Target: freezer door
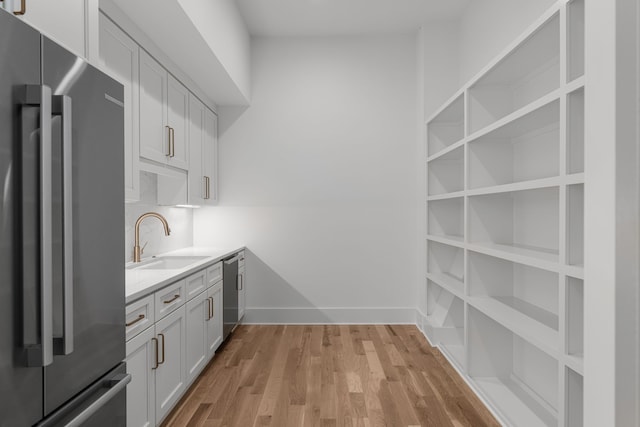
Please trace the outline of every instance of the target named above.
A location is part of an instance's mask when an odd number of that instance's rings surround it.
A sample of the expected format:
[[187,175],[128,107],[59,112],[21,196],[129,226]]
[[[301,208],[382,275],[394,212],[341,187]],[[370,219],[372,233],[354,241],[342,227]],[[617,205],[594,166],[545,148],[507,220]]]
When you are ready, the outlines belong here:
[[[23,183],[22,176],[23,147],[26,156],[36,155],[40,140],[40,112],[38,107],[22,107],[25,85],[40,85],[40,34],[0,8],[0,96],[0,368],[0,427],[30,426],[43,417],[42,367],[27,367],[27,349],[42,350],[40,323],[41,317],[39,294],[39,224],[40,220],[38,198],[39,188],[38,175],[33,175]],[[30,188],[30,192],[22,197],[23,185]],[[22,236],[23,226],[29,230],[29,235]],[[23,278],[23,271],[29,276]]]
[[34,427],[126,427],[126,386],[131,382],[131,374],[126,374],[126,366],[123,362],[116,368],[102,377],[37,425]]
[[53,319],[54,353],[53,363],[45,368],[45,417],[119,364],[125,358],[124,237],[124,130],[123,86],[51,41],[42,37],[43,83],[51,88],[53,96],[52,143],[53,151]]

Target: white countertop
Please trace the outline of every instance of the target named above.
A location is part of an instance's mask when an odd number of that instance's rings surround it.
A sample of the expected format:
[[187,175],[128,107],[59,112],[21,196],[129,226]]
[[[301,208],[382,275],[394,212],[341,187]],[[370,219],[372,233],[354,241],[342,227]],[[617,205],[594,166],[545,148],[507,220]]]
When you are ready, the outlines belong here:
[[126,264],[125,277],[125,295],[127,304],[144,297],[201,269],[239,251],[244,250],[245,246],[237,246],[225,248],[206,248],[190,247],[158,255],[156,257],[167,256],[205,256],[208,257],[180,269],[155,270],[147,269],[133,269],[127,268],[133,265],[131,262]]

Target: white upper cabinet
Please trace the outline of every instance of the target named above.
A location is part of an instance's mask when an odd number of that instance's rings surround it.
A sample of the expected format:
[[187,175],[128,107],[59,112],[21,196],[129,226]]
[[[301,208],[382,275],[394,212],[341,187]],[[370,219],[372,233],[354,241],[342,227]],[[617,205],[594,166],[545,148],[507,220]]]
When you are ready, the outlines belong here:
[[[49,37],[81,57],[87,57],[87,44],[86,20],[87,12],[94,2],[90,0],[4,0],[4,7]],[[97,11],[97,3],[95,6]]]
[[189,204],[196,205],[200,205],[204,204],[204,198],[206,194],[206,184],[202,165],[203,161],[202,156],[202,151],[205,128],[205,115],[206,107],[199,99],[191,94],[189,107],[190,125],[189,137],[190,151],[189,188],[188,192]]
[[202,165],[204,178],[206,183],[205,205],[215,205],[218,200],[218,145],[217,130],[218,126],[217,117],[210,109],[205,109],[205,128],[202,151]]
[[189,184],[189,203],[193,205],[214,205],[217,200],[217,116],[199,100],[191,94],[189,103],[190,119],[189,147],[190,151]]
[[143,50],[140,50],[140,69],[140,157],[166,164],[169,154],[169,128],[166,124],[167,108],[167,82],[168,74],[162,66]]
[[170,154],[167,158],[169,165],[183,169],[188,169],[189,165],[188,154],[189,156],[188,135],[188,131],[189,127],[188,118],[189,92],[187,88],[169,74],[167,90],[168,97],[167,120],[166,125],[171,129]]
[[188,102],[189,92],[187,88],[170,75],[158,62],[141,49],[140,56],[140,156],[149,160],[183,169],[188,169]]
[[125,119],[124,123],[125,129],[124,141],[125,177],[125,200],[131,203],[140,199],[139,150],[139,82],[139,48],[137,44],[108,18],[100,13],[100,46],[99,53],[100,61],[106,70],[124,86],[124,109]]

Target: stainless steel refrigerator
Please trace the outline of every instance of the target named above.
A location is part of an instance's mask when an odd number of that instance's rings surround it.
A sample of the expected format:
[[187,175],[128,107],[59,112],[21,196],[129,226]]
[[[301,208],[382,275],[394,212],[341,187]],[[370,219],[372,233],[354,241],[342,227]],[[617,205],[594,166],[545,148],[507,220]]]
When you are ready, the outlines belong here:
[[124,426],[126,422],[126,385],[130,379],[122,362],[125,356],[124,242],[123,145],[124,132],[123,87],[118,83],[0,8],[0,427],[81,425],[88,426]]

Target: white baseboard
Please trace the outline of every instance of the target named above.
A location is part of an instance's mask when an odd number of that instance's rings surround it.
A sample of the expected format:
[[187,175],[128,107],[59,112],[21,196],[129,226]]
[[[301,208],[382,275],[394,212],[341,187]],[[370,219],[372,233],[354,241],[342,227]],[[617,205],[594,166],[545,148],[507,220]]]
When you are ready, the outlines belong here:
[[364,308],[342,307],[320,308],[313,307],[291,308],[270,308],[246,307],[243,324],[416,324],[415,308],[410,307],[388,308],[368,307]]

